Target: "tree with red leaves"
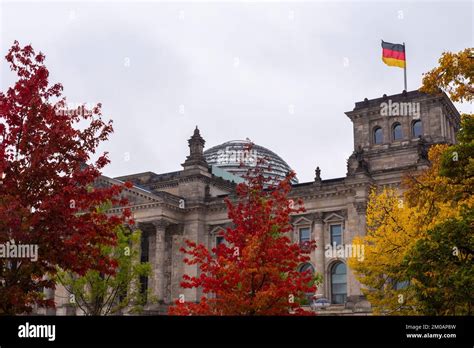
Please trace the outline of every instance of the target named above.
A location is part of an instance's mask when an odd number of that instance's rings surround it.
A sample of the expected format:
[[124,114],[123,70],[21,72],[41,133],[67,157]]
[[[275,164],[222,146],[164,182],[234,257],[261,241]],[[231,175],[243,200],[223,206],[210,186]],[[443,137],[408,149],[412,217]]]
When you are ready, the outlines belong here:
[[319,278],[309,272],[298,272],[298,266],[309,260],[308,254],[316,247],[314,241],[304,245],[292,242],[288,235],[293,229],[290,223],[290,214],[296,214],[305,211],[301,200],[294,202],[288,198],[291,187],[291,179],[295,176],[293,172],[280,181],[264,176],[265,161],[259,159],[256,166],[248,170],[245,183],[240,183],[236,189],[237,199],[233,202],[227,198],[228,215],[234,224],[222,236],[226,241],[209,251],[207,246],[186,240],[187,247],[180,250],[190,257],[183,260],[188,265],[199,265],[199,276],[183,275],[182,288],[202,288],[204,294],[199,303],[186,302],[181,298],[169,309],[169,314],[174,315],[295,315],[311,314],[302,309],[301,305],[307,293],[314,293]]
[[25,246],[37,246],[37,261],[31,258],[8,257],[0,258],[0,314],[17,314],[31,311],[33,306],[54,307],[53,299],[44,299],[42,288],[54,288],[53,278],[58,268],[83,274],[91,268],[109,275],[115,271],[116,261],[101,253],[101,246],[116,244],[115,228],[128,220],[128,210],[121,216],[109,216],[98,208],[106,202],[114,204],[125,204],[118,197],[123,187],[116,185],[99,188],[94,186],[102,168],[108,163],[107,153],[102,154],[93,164],[87,164],[100,142],[107,140],[113,130],[111,121],[106,123],[102,119],[100,103],[87,112],[71,112],[66,109],[66,100],[63,96],[61,84],[48,85],[49,72],[44,63],[45,55],[36,54],[31,46],[20,47],[16,40],[6,56],[12,70],[18,77],[17,82],[5,92],[0,93],[0,247]]

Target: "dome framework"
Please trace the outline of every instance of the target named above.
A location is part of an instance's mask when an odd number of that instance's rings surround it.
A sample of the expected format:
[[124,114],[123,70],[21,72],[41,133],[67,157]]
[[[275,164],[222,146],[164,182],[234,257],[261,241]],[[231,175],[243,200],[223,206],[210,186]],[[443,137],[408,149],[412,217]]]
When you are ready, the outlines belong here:
[[[264,167],[270,166],[270,171],[266,167],[263,171],[264,177],[280,180],[284,179],[289,172],[292,171],[291,167],[278,155],[272,151],[262,146],[255,144],[249,149],[251,142],[247,140],[233,140],[213,147],[203,152],[208,165],[217,167],[228,172],[241,177],[246,174],[248,169],[255,166],[259,159],[264,159],[267,165]],[[295,176],[292,180],[292,184],[297,184],[298,180]]]

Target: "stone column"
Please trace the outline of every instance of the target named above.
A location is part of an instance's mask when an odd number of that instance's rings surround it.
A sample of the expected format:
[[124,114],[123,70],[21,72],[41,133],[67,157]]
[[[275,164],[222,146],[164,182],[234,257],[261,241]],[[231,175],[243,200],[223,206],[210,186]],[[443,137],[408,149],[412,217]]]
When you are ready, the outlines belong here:
[[[353,222],[354,230],[351,235],[351,243],[353,243],[353,238],[357,236],[366,236],[366,215],[367,201],[363,201],[358,201],[354,202],[354,209],[353,211],[356,215],[353,217],[354,223]],[[348,272],[347,276],[348,278],[348,295],[358,296],[362,294],[361,287],[360,283],[356,280],[355,275],[349,267],[347,268]]]
[[[132,257],[131,262],[132,267],[134,267],[140,262],[141,254],[141,238],[136,242],[132,244],[130,250],[130,257]],[[140,279],[133,279],[130,285],[130,288],[127,294],[128,296],[131,293],[138,293],[140,290]],[[132,234],[138,232],[139,230],[141,234],[145,233],[141,228],[140,230],[138,223],[134,225],[128,225],[124,228],[129,229]],[[137,302],[133,298],[128,307],[134,306]],[[129,308],[125,308],[123,312],[127,312]]]
[[171,226],[173,227],[172,242],[172,246],[170,252],[171,256],[170,269],[170,302],[172,303],[179,298],[179,295],[183,293],[180,284],[182,280],[183,272],[184,261],[183,260],[185,256],[180,250],[181,247],[184,247],[183,224],[178,224]]
[[158,220],[152,222],[155,227],[154,246],[152,260],[153,258],[152,271],[152,279],[151,286],[152,292],[159,302],[163,302],[165,299],[165,269],[166,254],[165,245],[165,241],[166,229],[169,224],[166,220]]
[[[189,240],[199,244],[201,243],[205,244],[207,241],[208,229],[206,225],[203,220],[201,220],[200,216],[197,212],[194,216],[191,216],[192,220],[185,223],[184,222],[184,226],[182,240]],[[184,295],[186,302],[195,302],[200,300],[203,294],[202,288],[182,288],[180,287],[178,291]],[[200,273],[199,265],[196,264],[192,265],[185,264],[181,261],[182,268],[182,273],[186,274],[192,277],[199,277]],[[183,256],[184,255],[180,255],[181,259],[182,261]]]
[[[317,273],[321,274],[324,278],[325,283],[325,257],[324,253],[325,249],[324,232],[322,214],[317,214],[314,218],[314,234],[316,243],[315,256],[315,269]],[[318,286],[317,294],[322,294],[324,297],[324,291],[325,287],[323,283]]]

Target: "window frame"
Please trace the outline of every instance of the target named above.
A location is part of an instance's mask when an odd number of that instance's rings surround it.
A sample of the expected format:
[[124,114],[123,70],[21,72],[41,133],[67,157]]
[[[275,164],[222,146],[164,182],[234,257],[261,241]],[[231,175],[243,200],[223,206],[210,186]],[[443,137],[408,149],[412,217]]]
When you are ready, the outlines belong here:
[[[347,279],[347,266],[344,262],[340,261],[339,261],[332,264],[329,270],[330,278],[330,288],[331,304],[336,304],[338,305],[345,304],[347,300],[347,294],[348,296],[347,287],[348,284]],[[345,292],[343,293],[334,293],[334,284],[333,277],[335,274],[335,269],[341,265],[345,266],[345,282],[341,283],[335,283],[338,284],[345,284]],[[335,302],[336,296],[340,296],[343,295],[343,299],[342,302]]]
[[[404,139],[403,128],[401,123],[400,122],[396,122],[392,124],[392,140],[395,141],[402,141]],[[400,128],[400,138],[396,138],[395,135],[396,135],[396,131],[394,130],[399,126]]]
[[333,239],[332,230],[333,226],[340,226],[340,239],[341,243],[340,244],[336,244],[336,246],[340,245],[344,245],[344,237],[343,239],[344,231],[343,224],[344,223],[340,222],[329,223],[329,233],[330,243],[332,247],[333,245]]
[[[416,119],[415,121],[414,119],[411,125],[411,130],[413,138],[420,138],[418,137],[423,136],[423,124],[421,120],[420,119]],[[415,125],[418,124],[420,125],[420,134],[418,135],[415,134]]]
[[[299,226],[298,229],[298,242],[301,244],[306,242],[310,242],[311,240],[311,227],[309,226]],[[303,241],[301,237],[302,237],[302,233],[300,232],[303,230],[307,230],[308,232],[308,239],[304,241]]]
[[[372,140],[374,145],[379,145],[383,144],[384,139],[383,130],[381,126],[376,126],[373,128],[372,135]],[[377,142],[377,137],[376,135],[378,131],[380,131],[380,135],[381,137],[380,142]]]
[[313,276],[316,272],[316,271],[313,265],[311,265],[313,264],[309,262],[305,262],[301,264],[300,264],[298,268],[298,272],[302,273],[303,272],[303,268],[306,266],[307,266],[311,267]]
[[[217,247],[221,244],[225,244],[225,237],[220,235],[216,235],[215,238],[215,247]],[[221,240],[220,242],[218,241]]]

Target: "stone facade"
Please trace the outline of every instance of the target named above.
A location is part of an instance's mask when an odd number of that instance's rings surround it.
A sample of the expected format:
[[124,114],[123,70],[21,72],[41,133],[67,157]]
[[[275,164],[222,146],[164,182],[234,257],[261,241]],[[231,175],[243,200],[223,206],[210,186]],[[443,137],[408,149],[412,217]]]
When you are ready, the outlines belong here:
[[[422,169],[429,165],[426,154],[429,146],[438,143],[454,143],[460,120],[459,113],[445,94],[429,95],[414,91],[355,103],[354,110],[345,113],[353,123],[354,137],[354,151],[347,161],[347,173],[345,177],[322,180],[319,166],[315,172],[315,181],[292,185],[291,198],[302,198],[307,212],[293,217],[294,232],[292,238],[298,242],[301,233],[309,233],[319,246],[311,255],[311,266],[322,275],[324,280],[318,290],[317,296],[326,298],[333,302],[343,297],[346,308],[356,311],[365,309],[368,304],[361,295],[360,285],[349,268],[334,281],[335,266],[346,261],[344,257],[325,255],[325,246],[331,243],[331,230],[335,239],[338,231],[342,231],[341,240],[343,245],[351,244],[353,237],[366,234],[366,208],[370,188],[374,185],[398,187],[404,174]],[[205,244],[210,248],[216,246],[216,235],[230,225],[223,198],[233,194],[236,185],[212,174],[203,155],[205,142],[197,128],[189,141],[190,153],[182,165],[183,170],[164,174],[150,172],[128,175],[113,179],[102,176],[102,183],[111,184],[130,180],[135,186],[125,192],[138,227],[143,231],[142,250],[142,259],[150,261],[153,267],[153,273],[143,286],[149,288],[159,301],[159,305],[149,305],[146,309],[152,312],[174,301],[182,294],[187,301],[197,301],[202,294],[197,289],[182,289],[179,284],[183,274],[198,275],[198,266],[189,266],[182,263],[183,254],[178,251],[186,239]],[[419,113],[382,115],[381,104],[388,103],[412,103],[418,107]],[[402,139],[394,139],[394,127],[399,124],[402,130]],[[413,135],[415,121],[421,121],[421,136]],[[381,127],[382,138],[376,141],[373,131]],[[119,213],[118,207],[110,213]],[[66,314],[61,308],[57,313]],[[344,278],[346,291],[344,295]]]

